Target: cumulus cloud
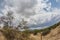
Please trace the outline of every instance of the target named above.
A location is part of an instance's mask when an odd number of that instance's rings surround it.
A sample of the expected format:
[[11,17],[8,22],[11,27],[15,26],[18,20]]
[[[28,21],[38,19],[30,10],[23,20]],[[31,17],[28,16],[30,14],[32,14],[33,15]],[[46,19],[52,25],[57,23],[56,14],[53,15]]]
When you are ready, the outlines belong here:
[[[49,2],[50,3],[46,3],[50,0],[5,0],[4,3],[5,5],[3,10],[2,11],[4,14],[4,16],[7,12],[8,11],[10,10],[13,11],[14,15],[13,16],[15,17],[14,24],[16,21],[17,25],[21,19],[24,18],[24,20],[26,20],[28,24],[28,26],[35,26],[33,27],[37,26],[35,27],[40,27],[44,26],[45,27],[53,24],[57,22],[58,21],[60,21],[60,9],[53,8],[55,9],[51,8],[51,3]],[[45,9],[45,10],[44,11],[44,9]]]
[[45,24],[45,26],[49,26],[54,24],[60,21],[60,8],[59,10],[57,9],[53,9],[53,11],[51,12],[43,12],[40,14],[35,15],[31,17],[29,21],[29,26],[31,24],[32,25],[36,25],[34,26],[38,25],[40,25],[36,27],[42,26],[39,24],[43,24],[42,28]]
[[[41,0],[5,0],[6,3],[5,8],[9,8],[8,9],[20,14],[20,15],[30,17],[28,16],[35,15],[35,11],[36,13],[41,11],[41,9],[42,11],[44,7],[45,8],[49,9],[50,7],[50,3],[46,4],[47,1]],[[48,8],[48,6],[49,6],[49,7]]]

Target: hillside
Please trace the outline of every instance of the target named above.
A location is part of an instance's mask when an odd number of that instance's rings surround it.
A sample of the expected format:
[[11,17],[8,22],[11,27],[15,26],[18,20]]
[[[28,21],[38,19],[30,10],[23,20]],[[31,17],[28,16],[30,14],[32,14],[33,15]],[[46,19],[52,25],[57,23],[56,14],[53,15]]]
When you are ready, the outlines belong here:
[[0,40],[60,40],[60,22],[48,28],[43,29],[39,30],[29,31],[23,31],[23,32],[16,30],[14,30],[10,28],[4,29],[0,29]]
[[31,34],[31,38],[35,40],[60,40],[60,25],[56,28],[51,30],[49,34],[43,36],[43,35],[40,34],[42,33],[39,33],[36,35]]

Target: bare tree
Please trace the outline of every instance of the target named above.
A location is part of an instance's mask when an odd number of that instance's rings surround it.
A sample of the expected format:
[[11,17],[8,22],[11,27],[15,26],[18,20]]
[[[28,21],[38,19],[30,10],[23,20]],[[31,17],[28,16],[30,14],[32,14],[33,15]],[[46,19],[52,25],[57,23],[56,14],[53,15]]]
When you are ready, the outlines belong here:
[[4,25],[4,27],[11,27],[12,26],[12,22],[13,18],[14,18],[12,14],[14,13],[11,11],[7,11],[9,12],[5,15],[7,16],[3,16],[2,15],[1,20]]
[[10,10],[7,14],[8,25],[11,26],[12,26],[12,21],[14,18],[12,14],[14,13],[11,11]]
[[27,20],[26,22],[23,18],[22,21],[19,23],[18,28],[21,29],[28,30],[29,27],[27,25]]
[[7,21],[5,16],[2,16],[1,18],[1,22],[6,26],[8,26]]

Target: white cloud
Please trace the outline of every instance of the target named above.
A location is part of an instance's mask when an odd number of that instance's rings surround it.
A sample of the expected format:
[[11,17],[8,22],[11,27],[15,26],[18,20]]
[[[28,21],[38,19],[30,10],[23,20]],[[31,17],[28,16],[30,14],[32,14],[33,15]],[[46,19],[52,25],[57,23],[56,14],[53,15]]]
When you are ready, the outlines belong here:
[[[55,21],[54,23],[55,23],[60,21],[60,9],[53,9],[53,11],[51,12],[43,12],[40,14],[39,14],[32,16],[31,17],[29,21],[29,23],[30,25],[33,21],[34,23],[32,25],[34,24],[37,25],[46,23],[52,21],[50,22]],[[32,21],[31,22],[31,20],[32,20]],[[47,23],[47,25],[48,25],[48,24]]]
[[[45,1],[45,0],[5,0],[6,4],[5,4],[5,9],[3,10],[2,11],[4,14],[7,13],[7,11],[8,11],[10,10],[14,12],[14,16],[16,18],[14,23],[16,22],[18,23],[17,20],[20,21],[22,18],[25,18],[25,20],[27,20],[28,21],[28,25],[36,25],[36,26],[41,24],[48,23],[48,22],[56,21],[54,23],[56,23],[58,20],[60,20],[59,18],[60,18],[60,9],[55,9],[55,8],[53,9],[51,8],[51,3],[49,3],[48,4],[46,3],[48,0]],[[48,10],[48,12],[46,10],[44,10],[45,7]],[[52,24],[54,24],[52,23]],[[49,26],[49,25],[47,24]],[[52,9],[52,10],[51,9]],[[51,10],[51,11],[50,11]]]
[[[44,7],[45,8],[50,9],[50,3],[48,4],[46,4],[46,1],[42,0],[12,0],[14,1],[10,0],[6,0],[6,5],[8,9],[13,11],[14,9],[14,12],[18,13],[23,16],[27,16],[28,17],[32,15],[36,15],[34,14],[37,13],[41,11],[41,9],[42,11]],[[48,6],[49,6],[49,7],[48,8]]]

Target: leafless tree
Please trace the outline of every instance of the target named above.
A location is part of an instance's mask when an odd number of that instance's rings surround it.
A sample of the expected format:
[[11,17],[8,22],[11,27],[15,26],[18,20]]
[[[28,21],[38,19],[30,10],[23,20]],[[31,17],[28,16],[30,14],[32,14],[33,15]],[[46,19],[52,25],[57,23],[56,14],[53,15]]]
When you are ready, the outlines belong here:
[[12,10],[11,12],[10,10],[7,14],[8,25],[11,26],[12,26],[12,20],[14,19],[13,14]]
[[5,15],[7,16],[3,16],[2,15],[1,20],[5,27],[11,27],[12,26],[12,22],[13,18],[14,18],[12,14],[14,13],[11,11],[7,11],[9,12]]
[[27,20],[26,22],[23,18],[22,21],[19,23],[18,28],[21,29],[28,30],[29,27],[27,25]]

